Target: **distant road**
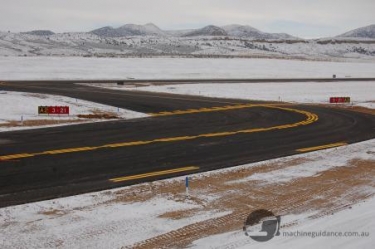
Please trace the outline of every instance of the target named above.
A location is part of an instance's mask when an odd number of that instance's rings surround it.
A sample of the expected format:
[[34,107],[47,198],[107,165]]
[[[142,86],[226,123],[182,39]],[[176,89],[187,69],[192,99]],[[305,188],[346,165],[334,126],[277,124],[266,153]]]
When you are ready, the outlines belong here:
[[19,83],[69,83],[67,84],[76,83],[121,83],[125,84],[146,83],[151,83],[157,85],[171,84],[175,84],[214,83],[272,83],[305,82],[339,82],[362,81],[374,81],[375,83],[375,78],[276,78],[272,79],[262,78],[257,79],[253,78],[247,79],[217,79],[211,78],[213,79],[98,79],[92,80],[88,79],[82,80],[83,79],[71,80],[44,80],[46,79],[38,80],[0,80],[0,82]]
[[135,91],[119,91],[74,84],[80,81],[59,81],[53,82],[30,81],[26,82],[7,82],[0,84],[0,90],[53,94],[76,98],[152,114],[149,118],[123,120],[0,133],[0,207],[124,186],[171,177],[212,170],[322,149],[375,138],[375,116],[345,110],[316,106],[280,104],[230,99],[213,98]]

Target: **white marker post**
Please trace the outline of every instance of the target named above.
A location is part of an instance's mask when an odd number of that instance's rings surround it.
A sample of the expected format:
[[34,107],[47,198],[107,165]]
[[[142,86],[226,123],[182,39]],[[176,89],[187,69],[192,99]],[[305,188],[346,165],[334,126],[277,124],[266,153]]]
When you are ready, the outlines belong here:
[[189,179],[187,176],[185,179],[186,193],[186,197],[189,197]]

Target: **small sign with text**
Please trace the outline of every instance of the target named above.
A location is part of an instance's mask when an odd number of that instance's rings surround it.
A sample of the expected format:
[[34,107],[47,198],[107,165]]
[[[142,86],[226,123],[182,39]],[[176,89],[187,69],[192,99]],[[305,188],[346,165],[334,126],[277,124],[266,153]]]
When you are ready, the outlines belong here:
[[350,97],[330,97],[329,102],[332,103],[350,103],[351,101]]
[[38,106],[38,114],[59,115],[69,115],[69,106]]

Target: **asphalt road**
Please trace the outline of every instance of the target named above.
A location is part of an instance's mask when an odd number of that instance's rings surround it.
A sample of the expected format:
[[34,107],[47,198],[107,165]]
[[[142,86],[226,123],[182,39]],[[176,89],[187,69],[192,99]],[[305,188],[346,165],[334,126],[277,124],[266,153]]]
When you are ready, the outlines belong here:
[[210,98],[154,93],[127,91],[116,91],[60,82],[52,83],[48,82],[34,83],[11,82],[0,85],[0,90],[55,94],[67,96],[147,113],[159,114],[147,118],[116,121],[12,132],[0,133],[0,207],[100,190],[197,172],[206,171],[270,159],[317,149],[316,146],[333,146],[338,143],[352,143],[368,139],[375,138],[375,116],[346,110],[304,105],[282,105],[226,99]]

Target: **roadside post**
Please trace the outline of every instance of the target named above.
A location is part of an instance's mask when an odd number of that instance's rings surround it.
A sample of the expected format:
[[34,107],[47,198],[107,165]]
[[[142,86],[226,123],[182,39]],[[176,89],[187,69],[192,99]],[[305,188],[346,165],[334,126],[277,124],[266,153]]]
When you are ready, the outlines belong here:
[[189,177],[186,177],[185,180],[186,193],[186,197],[189,197]]

